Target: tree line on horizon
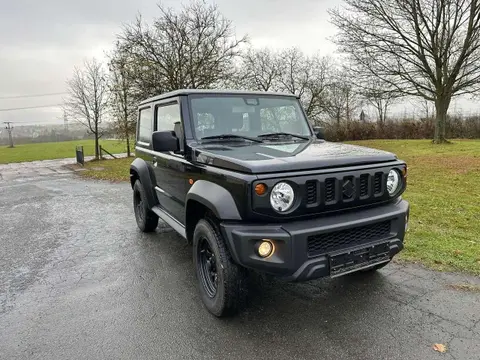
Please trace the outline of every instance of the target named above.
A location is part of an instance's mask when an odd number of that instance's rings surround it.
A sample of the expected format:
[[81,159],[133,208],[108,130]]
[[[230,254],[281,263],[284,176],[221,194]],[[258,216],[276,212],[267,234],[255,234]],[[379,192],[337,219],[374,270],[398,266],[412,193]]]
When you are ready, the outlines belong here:
[[[67,81],[68,94],[63,105],[67,115],[84,124],[95,137],[97,145],[102,133],[100,125],[107,114],[120,137],[127,140],[127,148],[130,153],[130,138],[135,132],[138,102],[146,98],[181,88],[198,89],[221,88],[285,92],[298,95],[310,121],[316,124],[330,125],[338,129],[343,125],[363,119],[360,111],[365,104],[375,108],[378,134],[384,134],[390,106],[403,97],[415,97],[427,104],[433,104],[435,112],[426,131],[432,131],[433,143],[446,143],[447,112],[452,99],[464,94],[477,95],[480,83],[480,0],[344,0],[342,7],[329,10],[331,21],[337,28],[338,33],[334,40],[344,59],[342,63],[318,53],[309,56],[296,47],[277,50],[266,48],[257,49],[251,46],[247,35],[238,36],[231,21],[224,17],[216,5],[208,4],[204,1],[193,1],[176,10],[158,4],[158,15],[149,23],[139,16],[131,23],[123,26],[118,34],[112,51],[108,53],[106,64],[94,59],[86,60],[82,67],[74,69],[72,77]],[[480,130],[478,120],[473,126]]]

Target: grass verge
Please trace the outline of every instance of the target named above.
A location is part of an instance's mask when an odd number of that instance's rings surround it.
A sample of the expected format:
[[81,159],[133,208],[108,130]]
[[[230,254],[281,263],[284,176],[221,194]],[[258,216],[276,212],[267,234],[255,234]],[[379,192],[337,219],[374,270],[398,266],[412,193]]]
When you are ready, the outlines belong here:
[[90,161],[85,163],[84,170],[79,172],[80,175],[84,177],[100,180],[106,180],[115,182],[122,181],[129,181],[130,176],[129,171],[130,165],[134,158],[130,157],[131,158],[124,158],[104,160],[94,161]]
[[[84,152],[85,156],[89,156],[94,155],[94,140],[77,140],[73,141],[27,144],[17,145],[13,148],[9,148],[5,146],[0,147],[0,164],[22,162],[28,161],[43,160],[66,158],[71,158],[75,157],[75,146],[80,145],[84,147]],[[100,143],[106,150],[113,154],[126,152],[126,147],[124,141],[114,140],[101,140]]]
[[[480,193],[478,182],[480,175],[480,140],[454,140],[451,144],[435,145],[426,140],[376,140],[351,142],[355,144],[394,152],[401,159],[406,161],[409,169],[407,190],[403,196],[411,203],[411,213],[409,229],[405,241],[405,248],[399,257],[400,261],[419,262],[437,270],[460,271],[480,275]],[[81,172],[82,176],[113,181],[128,181],[131,159],[105,160],[86,164],[86,171]]]

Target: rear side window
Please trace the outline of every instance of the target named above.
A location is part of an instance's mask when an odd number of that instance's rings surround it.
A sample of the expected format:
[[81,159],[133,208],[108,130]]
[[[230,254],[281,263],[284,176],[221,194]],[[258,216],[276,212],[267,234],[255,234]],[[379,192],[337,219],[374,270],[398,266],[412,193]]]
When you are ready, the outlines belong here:
[[144,142],[145,143],[150,144],[150,141],[152,133],[152,112],[151,108],[140,109],[139,123],[138,128],[138,141]]

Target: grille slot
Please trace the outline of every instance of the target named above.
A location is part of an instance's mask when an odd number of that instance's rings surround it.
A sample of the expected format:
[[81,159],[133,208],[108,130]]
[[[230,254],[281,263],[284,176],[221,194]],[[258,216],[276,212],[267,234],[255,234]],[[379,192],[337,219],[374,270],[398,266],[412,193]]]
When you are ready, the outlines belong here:
[[374,180],[374,193],[376,194],[380,194],[382,191],[382,173],[375,173]]
[[369,225],[324,234],[312,235],[308,237],[308,256],[311,257],[320,255],[352,246],[359,245],[386,238],[390,235],[390,231],[391,225],[390,220]]
[[360,197],[363,197],[368,196],[369,191],[368,190],[368,183],[369,175],[367,174],[362,174],[360,177]]
[[306,188],[307,204],[312,204],[317,202],[317,182],[313,180],[311,180],[306,182]]
[[335,199],[335,179],[331,178],[325,180],[325,202],[333,202]]

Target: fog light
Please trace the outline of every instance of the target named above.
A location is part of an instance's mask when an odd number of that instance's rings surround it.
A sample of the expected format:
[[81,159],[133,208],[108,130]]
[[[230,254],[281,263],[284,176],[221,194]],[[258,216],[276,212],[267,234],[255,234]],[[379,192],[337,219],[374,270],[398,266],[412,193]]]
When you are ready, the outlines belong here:
[[268,240],[263,240],[256,243],[256,251],[259,256],[263,258],[266,258],[272,255],[274,251],[274,246],[272,242]]

